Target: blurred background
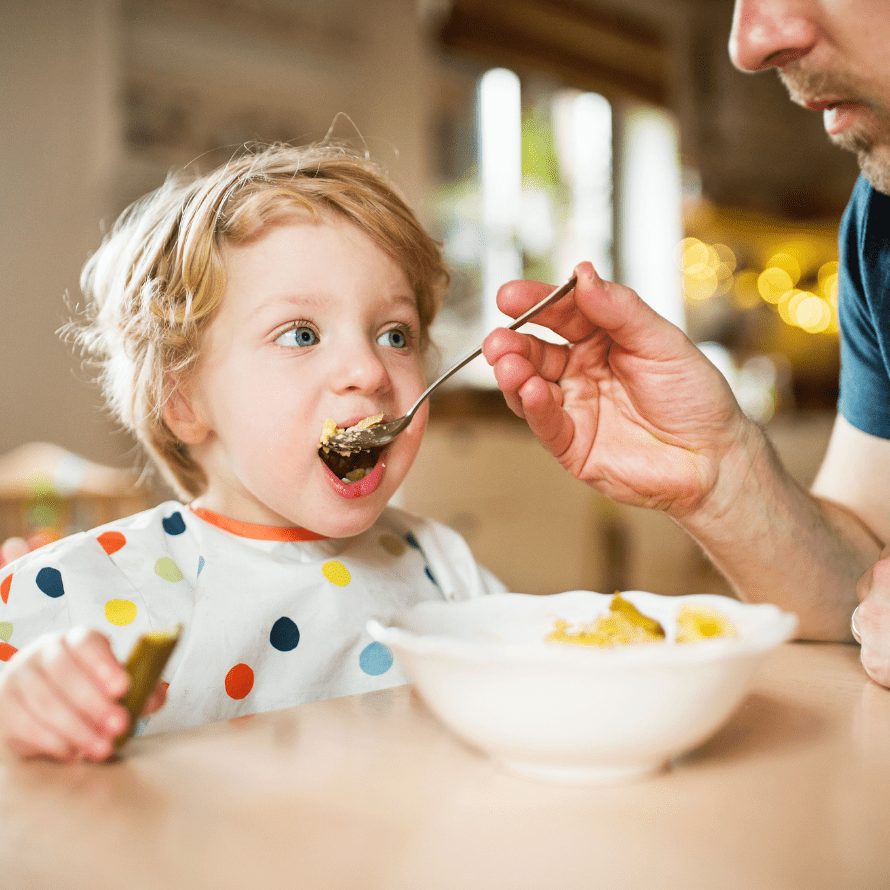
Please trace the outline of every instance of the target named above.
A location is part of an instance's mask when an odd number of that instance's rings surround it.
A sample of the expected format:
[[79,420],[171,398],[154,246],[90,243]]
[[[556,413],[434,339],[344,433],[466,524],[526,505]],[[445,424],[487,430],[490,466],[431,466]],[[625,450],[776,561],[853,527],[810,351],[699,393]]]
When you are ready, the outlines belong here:
[[[836,245],[838,222],[857,174],[854,158],[829,145],[820,118],[792,105],[773,73],[751,77],[733,70],[727,56],[732,0],[4,0],[0,5],[0,148],[5,175],[0,208],[0,535],[22,534],[35,544],[169,497],[157,480],[144,474],[138,449],[106,416],[90,372],[57,333],[79,304],[79,270],[119,211],[184,164],[208,170],[255,140],[314,141],[332,134],[364,146],[392,175],[443,245],[454,273],[451,295],[433,331],[442,364],[467,351],[500,319],[493,298],[499,284],[520,276],[560,283],[580,259],[593,259],[601,273],[628,284],[702,346],[728,379],[745,411],[766,427],[793,474],[808,485],[824,450],[837,396]],[[692,543],[663,515],[614,505],[565,475],[507,410],[483,360],[476,361],[434,402],[427,440],[398,500],[403,506],[441,519],[464,534],[481,560],[517,591],[646,589],[662,593],[725,592],[724,584]]]

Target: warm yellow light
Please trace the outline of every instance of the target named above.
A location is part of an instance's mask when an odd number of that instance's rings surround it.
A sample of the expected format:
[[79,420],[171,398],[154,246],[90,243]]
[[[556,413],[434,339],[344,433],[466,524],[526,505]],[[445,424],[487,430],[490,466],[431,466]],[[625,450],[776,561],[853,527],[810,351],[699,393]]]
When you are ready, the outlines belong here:
[[700,301],[708,299],[714,295],[718,286],[718,280],[716,272],[707,263],[699,263],[685,268],[683,279],[683,289],[687,297],[693,300]]
[[741,309],[752,309],[760,303],[761,298],[758,289],[758,274],[753,270],[744,270],[734,277],[733,303]]
[[792,289],[784,295],[777,305],[780,316],[785,323],[791,326],[799,327],[810,333],[822,333],[831,327],[833,319],[833,313],[829,304],[823,299],[812,292],[796,289]]
[[805,298],[806,293],[797,289],[791,289],[785,293],[777,303],[779,314],[783,321],[790,326],[797,326],[797,319],[796,308],[798,303]]
[[709,265],[709,249],[707,245],[697,239],[684,239],[690,242],[683,247],[682,253],[681,266],[685,273],[692,267],[703,265]]
[[728,268],[729,273],[734,272],[737,267],[737,259],[733,251],[727,245],[720,243],[715,243],[713,248],[719,258],[720,262]]
[[808,332],[817,333],[827,330],[831,321],[832,313],[827,302],[814,294],[807,293],[800,301],[796,303],[794,314],[796,324]]
[[838,261],[830,261],[823,264],[818,271],[818,281],[824,292],[826,287],[825,280],[833,276],[836,277],[838,273],[839,267]]
[[728,277],[721,277],[719,270],[717,275],[718,279],[718,283],[715,292],[718,296],[724,296],[732,291],[734,284],[734,277],[731,273]]
[[767,264],[767,268],[774,267],[785,271],[791,280],[791,286],[796,285],[800,278],[801,274],[800,264],[796,258],[789,253],[781,252],[771,257]]
[[838,290],[838,274],[834,273],[825,276],[819,280],[823,296],[834,305],[837,306]]
[[778,304],[784,295],[793,288],[795,282],[786,270],[775,266],[770,266],[759,275],[757,281],[757,288],[762,298],[771,304]]

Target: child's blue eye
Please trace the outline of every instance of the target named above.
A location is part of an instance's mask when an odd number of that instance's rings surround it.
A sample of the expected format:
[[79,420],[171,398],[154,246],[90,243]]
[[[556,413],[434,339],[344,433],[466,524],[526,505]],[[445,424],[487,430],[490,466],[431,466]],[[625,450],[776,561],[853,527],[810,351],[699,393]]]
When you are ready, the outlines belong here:
[[275,344],[285,346],[308,347],[313,346],[319,343],[319,338],[315,331],[311,327],[304,325],[300,325],[291,328],[284,332],[276,338]]
[[394,328],[383,333],[377,338],[377,342],[381,345],[389,346],[398,349],[405,349],[408,345],[408,338],[406,332],[400,328]]

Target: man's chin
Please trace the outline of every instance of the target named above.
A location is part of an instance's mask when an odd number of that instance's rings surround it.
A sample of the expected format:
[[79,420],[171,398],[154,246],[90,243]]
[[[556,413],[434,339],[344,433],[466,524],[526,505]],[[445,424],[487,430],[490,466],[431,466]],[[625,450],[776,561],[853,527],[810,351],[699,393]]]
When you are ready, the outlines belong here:
[[858,152],[857,158],[862,174],[874,189],[890,196],[890,151],[884,147],[880,151]]
[[855,154],[861,171],[866,180],[878,191],[890,195],[890,129],[886,128],[880,140],[870,134],[867,138],[857,133],[847,132],[839,136],[830,136],[832,142],[839,147]]

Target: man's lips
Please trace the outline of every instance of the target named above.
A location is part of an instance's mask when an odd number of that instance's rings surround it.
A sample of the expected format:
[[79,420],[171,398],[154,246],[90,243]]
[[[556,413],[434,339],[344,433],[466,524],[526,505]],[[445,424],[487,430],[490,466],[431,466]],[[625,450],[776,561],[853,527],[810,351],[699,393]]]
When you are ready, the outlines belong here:
[[835,135],[848,128],[866,107],[865,103],[851,99],[822,99],[818,100],[806,100],[801,103],[806,109],[822,113],[824,128],[829,135]]

